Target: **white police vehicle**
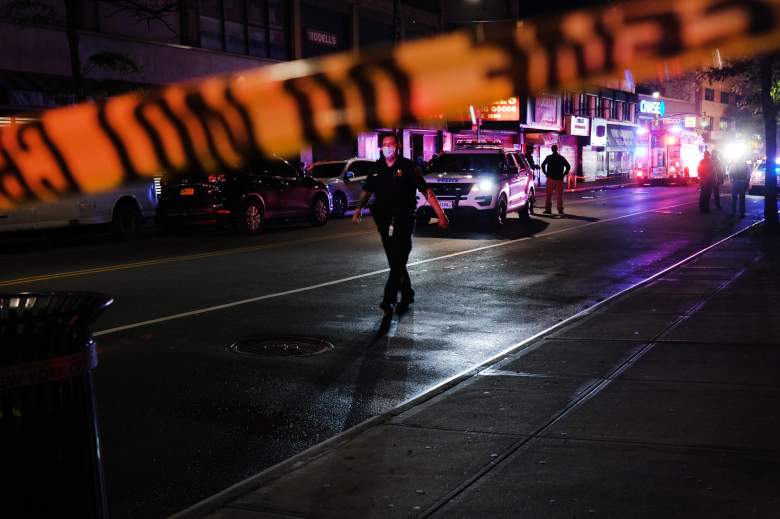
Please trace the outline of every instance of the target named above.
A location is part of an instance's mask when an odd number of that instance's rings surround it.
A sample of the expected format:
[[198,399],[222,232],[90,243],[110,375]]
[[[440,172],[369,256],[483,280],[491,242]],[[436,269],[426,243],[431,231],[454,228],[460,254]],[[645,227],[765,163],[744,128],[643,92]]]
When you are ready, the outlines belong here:
[[152,181],[148,181],[122,188],[116,191],[94,195],[81,195],[63,198],[47,203],[37,203],[26,205],[7,213],[0,213],[0,233],[20,231],[45,230],[87,225],[110,224],[115,235],[121,239],[131,240],[136,238],[145,222],[151,222],[155,216],[160,190],[160,179],[156,178]]
[[[533,171],[523,156],[513,150],[507,152],[499,144],[469,143],[455,150],[444,152],[432,164],[424,178],[436,195],[443,209],[450,217],[471,216],[486,216],[497,226],[506,225],[508,213],[516,211],[522,219],[529,219],[533,212],[535,196]],[[422,197],[418,196],[417,224],[427,224],[434,215],[431,207]]]

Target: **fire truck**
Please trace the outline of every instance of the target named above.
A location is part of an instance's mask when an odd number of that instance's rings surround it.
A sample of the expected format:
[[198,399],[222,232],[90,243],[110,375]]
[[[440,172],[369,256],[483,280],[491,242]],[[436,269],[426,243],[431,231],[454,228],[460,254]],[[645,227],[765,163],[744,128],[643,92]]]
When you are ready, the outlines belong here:
[[648,129],[642,126],[639,130],[637,136],[636,164],[634,172],[635,178],[639,184],[662,183],[685,185],[689,182],[698,180],[697,166],[704,153],[704,143],[702,137],[695,131],[683,129],[679,126]]

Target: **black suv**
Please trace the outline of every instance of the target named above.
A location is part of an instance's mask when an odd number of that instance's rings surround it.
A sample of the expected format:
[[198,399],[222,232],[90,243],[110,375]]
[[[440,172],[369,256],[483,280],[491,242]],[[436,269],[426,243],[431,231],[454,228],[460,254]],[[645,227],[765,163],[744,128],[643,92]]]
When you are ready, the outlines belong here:
[[174,182],[163,182],[157,213],[158,223],[165,229],[188,223],[233,223],[241,230],[249,234],[260,233],[267,219],[305,217],[314,226],[326,225],[330,213],[331,199],[326,187],[323,183],[303,173],[286,161],[278,158],[258,161],[243,171],[222,170],[205,177],[185,176]]

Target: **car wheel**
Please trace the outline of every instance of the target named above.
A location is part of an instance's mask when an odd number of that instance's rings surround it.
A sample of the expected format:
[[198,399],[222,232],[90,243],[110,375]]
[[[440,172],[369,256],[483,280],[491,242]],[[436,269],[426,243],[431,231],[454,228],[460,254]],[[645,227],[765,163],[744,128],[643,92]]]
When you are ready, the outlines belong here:
[[322,226],[327,223],[329,212],[328,202],[324,196],[318,195],[315,198],[312,204],[309,220],[312,226]]
[[253,197],[248,199],[245,201],[240,214],[239,226],[244,233],[252,235],[257,234],[261,232],[264,224],[264,209],[262,203],[258,199]]
[[533,191],[530,191],[526,202],[518,211],[520,219],[526,221],[531,219],[534,210],[535,196]]
[[126,200],[119,203],[115,209],[112,220],[113,233],[119,238],[125,240],[133,240],[138,238],[143,221],[142,215],[134,201]]
[[425,226],[429,224],[432,218],[429,212],[424,210],[418,210],[415,215],[416,225],[419,226]]
[[338,193],[334,194],[333,201],[333,207],[331,215],[335,218],[340,218],[344,216],[347,210],[347,200],[343,193]]
[[506,225],[507,221],[507,198],[503,193],[499,198],[495,208],[492,213],[492,218],[493,224],[500,227]]

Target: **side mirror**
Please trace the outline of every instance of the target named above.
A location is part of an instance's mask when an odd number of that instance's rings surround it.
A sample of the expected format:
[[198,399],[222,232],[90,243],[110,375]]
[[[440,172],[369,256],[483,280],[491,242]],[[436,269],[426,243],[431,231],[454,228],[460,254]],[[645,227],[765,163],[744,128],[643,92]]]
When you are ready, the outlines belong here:
[[347,171],[344,176],[346,182],[347,181],[348,182],[353,180],[355,176],[354,172],[350,171]]

